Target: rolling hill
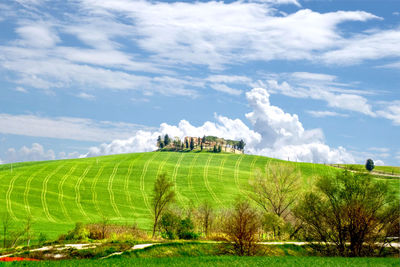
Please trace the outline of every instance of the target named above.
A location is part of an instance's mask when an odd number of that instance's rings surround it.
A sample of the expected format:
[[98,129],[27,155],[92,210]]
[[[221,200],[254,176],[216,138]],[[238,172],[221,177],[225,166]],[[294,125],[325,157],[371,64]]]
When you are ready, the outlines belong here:
[[[22,225],[27,217],[31,216],[34,221],[33,229],[37,233],[41,232],[50,237],[54,237],[71,229],[76,222],[98,222],[104,217],[114,222],[130,224],[136,222],[141,228],[150,229],[152,217],[150,209],[151,195],[154,181],[158,174],[165,172],[174,183],[177,194],[177,202],[181,206],[195,205],[206,199],[210,201],[217,207],[229,206],[238,194],[246,194],[249,181],[254,175],[254,170],[258,168],[264,170],[266,165],[280,160],[259,156],[230,154],[160,152],[125,154],[79,159],[21,163],[0,165],[0,204],[2,213],[7,212],[15,222],[14,226]],[[293,164],[301,170],[304,188],[309,187],[316,176],[326,173],[332,173],[339,170],[335,168],[319,164],[287,162],[285,164]],[[399,180],[391,181],[394,186],[399,186]]]

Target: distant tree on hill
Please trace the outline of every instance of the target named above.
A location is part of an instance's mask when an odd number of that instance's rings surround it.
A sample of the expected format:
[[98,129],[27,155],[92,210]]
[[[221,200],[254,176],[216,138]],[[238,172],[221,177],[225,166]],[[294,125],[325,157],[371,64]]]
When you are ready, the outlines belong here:
[[189,148],[189,143],[187,138],[186,137],[185,143],[185,147],[188,148]]
[[160,149],[161,147],[161,145],[162,141],[161,136],[158,136],[157,141],[157,145]]
[[365,166],[365,167],[368,171],[372,171],[373,170],[375,166],[374,167],[374,163],[372,159],[367,159]]
[[167,133],[164,137],[164,145],[167,146],[171,143],[171,140],[169,136],[168,135]]
[[159,146],[161,149],[164,148],[165,145],[163,141],[161,141]]
[[198,144],[197,145],[199,146],[201,142],[201,138],[199,137],[198,136],[197,142]]
[[166,208],[170,203],[174,201],[175,197],[175,192],[173,189],[173,183],[167,179],[166,175],[165,173],[158,176],[154,184],[152,200],[152,209],[154,217],[153,226],[153,231],[152,236],[155,237],[156,230],[160,219]]
[[214,145],[213,150],[214,153],[217,153],[218,151],[217,147],[218,146]]
[[200,144],[201,151],[203,151],[203,143]]
[[202,143],[205,143],[206,141],[206,136],[204,135],[202,139]]
[[217,151],[219,154],[222,150],[222,149],[221,145],[219,145]]
[[242,139],[241,139],[237,145],[237,147],[239,150],[243,150],[246,144],[245,143]]
[[192,137],[190,140],[190,150],[193,150],[194,148],[194,140]]

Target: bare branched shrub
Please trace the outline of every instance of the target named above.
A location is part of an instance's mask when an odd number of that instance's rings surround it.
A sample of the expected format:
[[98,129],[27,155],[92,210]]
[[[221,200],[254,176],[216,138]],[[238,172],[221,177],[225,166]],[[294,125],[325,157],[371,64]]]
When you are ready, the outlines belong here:
[[235,205],[234,209],[229,212],[224,223],[223,230],[226,235],[226,239],[233,244],[233,249],[236,254],[241,256],[246,255],[250,256],[256,254],[258,249],[258,245],[257,243],[259,239],[258,233],[260,228],[260,219],[256,211],[250,204],[247,200],[238,200]]

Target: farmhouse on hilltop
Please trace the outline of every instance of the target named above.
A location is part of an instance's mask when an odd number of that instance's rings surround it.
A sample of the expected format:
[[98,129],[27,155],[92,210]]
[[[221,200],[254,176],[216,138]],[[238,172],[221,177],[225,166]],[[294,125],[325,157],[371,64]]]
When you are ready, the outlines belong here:
[[191,150],[203,151],[203,150],[217,153],[221,152],[225,152],[239,154],[243,154],[244,150],[245,144],[243,140],[238,141],[221,138],[215,136],[211,136],[195,137],[187,136],[182,140],[178,137],[171,139],[168,135],[162,136],[164,137],[159,136],[157,140],[157,146],[159,150],[168,151],[180,151]]

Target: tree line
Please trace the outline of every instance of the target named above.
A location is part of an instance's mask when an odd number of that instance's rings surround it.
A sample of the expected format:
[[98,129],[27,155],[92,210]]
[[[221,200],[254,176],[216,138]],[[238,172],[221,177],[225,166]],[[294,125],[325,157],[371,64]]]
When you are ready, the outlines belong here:
[[227,140],[213,136],[206,136],[194,138],[193,137],[187,138],[183,141],[178,138],[173,139],[167,134],[163,136],[158,136],[157,141],[157,147],[161,150],[165,150],[182,151],[186,149],[191,151],[198,148],[201,152],[205,149],[208,142],[212,142],[217,143],[212,146],[212,148],[208,148],[208,151],[216,153],[221,153],[225,145],[225,151],[228,146],[236,150],[244,151],[244,148],[246,144],[242,139],[239,141]]

